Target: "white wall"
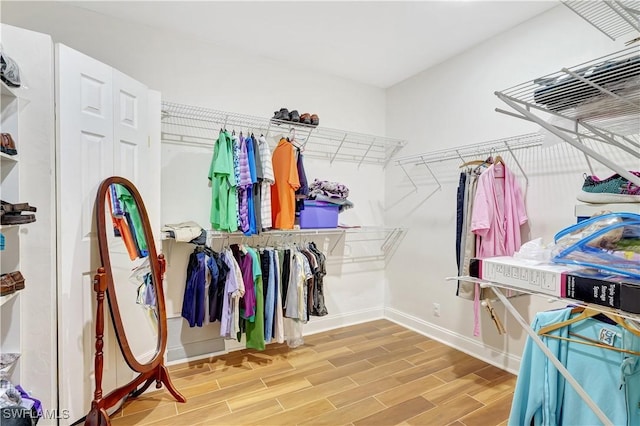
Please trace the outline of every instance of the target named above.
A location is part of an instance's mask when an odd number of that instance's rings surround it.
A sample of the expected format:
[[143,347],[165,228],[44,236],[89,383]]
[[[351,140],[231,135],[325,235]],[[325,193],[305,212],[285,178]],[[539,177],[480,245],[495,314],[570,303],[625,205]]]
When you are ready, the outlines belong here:
[[[502,138],[537,131],[537,125],[494,112],[495,107],[510,110],[493,93],[547,74],[588,61],[621,49],[621,43],[614,43],[565,7],[558,6],[443,63],[390,88],[387,92],[387,134],[409,139],[409,145],[401,155],[407,155]],[[456,187],[459,161],[436,164],[435,171],[444,188],[419,205],[436,186],[423,166],[414,177],[424,184],[417,193],[397,203],[400,196],[412,188],[398,166],[387,173],[387,223],[404,223],[410,230],[387,270],[386,314],[392,318],[497,364],[516,370],[526,336],[515,321],[506,315],[500,303],[494,303],[509,332],[507,337],[499,337],[486,311],[482,313],[481,337],[473,338],[472,302],[455,296],[456,284],[444,278],[456,275],[455,251]],[[532,236],[550,242],[555,232],[575,222],[573,215],[575,200],[587,168],[583,157],[567,144],[563,144],[546,150],[532,149],[518,155],[530,180],[526,198]],[[515,304],[529,322],[536,311],[548,309],[550,305],[540,298],[526,296],[516,300]],[[638,168],[637,160],[619,157],[629,167]],[[441,304],[441,317],[433,316],[433,303]],[[515,172],[516,166],[507,153],[505,160]],[[605,178],[612,173],[600,167],[597,171]],[[521,175],[518,180],[525,185]]]
[[[49,34],[57,42],[65,44],[114,67],[162,93],[163,100],[267,117],[281,107],[317,113],[323,126],[379,135],[385,135],[385,90],[323,74],[296,68],[270,60],[200,42],[181,35],[132,24],[69,5],[53,2],[2,2],[2,21]],[[173,223],[194,219],[207,228],[210,194],[206,179],[212,150],[164,144],[162,156],[162,223]],[[381,316],[383,311],[384,265],[379,262],[361,264],[333,265],[325,284],[329,315],[306,326],[307,332]],[[341,181],[350,187],[356,208],[339,219],[350,224],[381,225],[384,219],[378,207],[384,202],[384,174],[381,167],[364,165],[358,169],[352,164],[329,163],[325,161],[307,160],[307,177]],[[168,315],[179,315],[189,246],[176,246],[171,248],[166,292]]]

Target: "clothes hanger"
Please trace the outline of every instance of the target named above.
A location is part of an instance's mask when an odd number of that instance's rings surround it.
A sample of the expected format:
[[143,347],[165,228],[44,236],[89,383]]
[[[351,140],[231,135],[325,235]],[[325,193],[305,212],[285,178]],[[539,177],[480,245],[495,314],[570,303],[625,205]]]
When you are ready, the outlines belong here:
[[472,160],[465,162],[458,167],[460,168],[472,166],[478,166],[483,164],[487,162],[486,160],[481,160],[477,159],[479,160]]
[[295,128],[291,128],[287,137],[287,141],[288,141],[293,144],[295,140],[296,132]]
[[560,340],[597,347],[633,355],[640,356],[640,352],[612,346],[607,345],[594,340],[584,336],[574,333],[570,332],[569,335],[577,337],[584,340],[578,340],[561,336],[544,334],[543,336]]
[[[602,311],[587,307],[577,307],[572,309],[571,314],[581,313],[580,314],[570,319],[553,324],[551,324],[541,328],[538,332],[539,335],[547,335],[551,332],[557,330],[575,323],[595,316],[599,314],[602,314],[617,324],[629,331],[636,336],[640,336],[640,331],[628,324],[625,319],[614,313],[606,311]],[[548,336],[552,338],[556,336]]]

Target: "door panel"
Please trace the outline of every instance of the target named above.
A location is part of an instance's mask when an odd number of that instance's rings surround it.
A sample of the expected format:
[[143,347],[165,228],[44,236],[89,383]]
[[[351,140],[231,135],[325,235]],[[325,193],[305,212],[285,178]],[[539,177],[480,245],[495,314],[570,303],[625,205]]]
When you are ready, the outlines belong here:
[[[59,328],[60,407],[68,409],[73,420],[79,418],[88,412],[94,386],[93,365],[95,298],[92,287],[92,279],[99,262],[94,207],[95,196],[99,183],[113,173],[113,89],[111,68],[91,58],[63,45],[56,45],[56,77],[57,147],[59,240],[59,304],[58,308]],[[114,361],[113,334],[107,334],[105,341],[105,378],[107,383],[114,374],[109,372],[109,365]]]
[[[63,45],[56,45],[57,101],[57,132],[59,215],[59,330],[60,407],[69,409],[73,420],[79,419],[89,411],[95,385],[94,370],[95,334],[95,296],[92,285],[93,276],[100,264],[95,219],[95,196],[99,185],[107,176],[118,175],[131,180],[138,188],[150,213],[159,211],[160,97],[155,91],[151,97],[147,87],[114,69]],[[107,308],[105,318],[103,393],[107,394],[110,390],[131,380],[133,374],[121,355]],[[129,263],[124,246],[111,258],[112,264],[122,254],[122,263]],[[139,309],[134,300],[124,302],[120,300],[120,309]],[[155,351],[156,341],[145,336],[138,336],[139,341],[148,342],[150,352]],[[130,285],[127,274],[114,278],[116,283]],[[149,131],[149,122],[153,122],[153,132]],[[153,223],[154,229],[159,229],[159,223]]]

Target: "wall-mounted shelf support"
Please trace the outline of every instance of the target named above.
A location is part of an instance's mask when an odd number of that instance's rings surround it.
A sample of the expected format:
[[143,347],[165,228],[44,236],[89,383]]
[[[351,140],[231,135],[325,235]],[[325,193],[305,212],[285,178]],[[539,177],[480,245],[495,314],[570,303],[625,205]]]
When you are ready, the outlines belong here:
[[[640,178],[630,173],[618,164],[569,136],[566,132],[559,130],[555,127],[512,100],[497,94],[502,100],[514,109],[531,120],[584,153],[604,165],[615,171],[621,176],[639,186],[640,186]],[[605,139],[610,139],[610,145],[621,146],[618,142],[611,138],[605,137]]]
[[[640,186],[640,177],[634,175],[620,164],[595,151],[583,143],[582,138],[610,145],[636,158],[640,158],[640,145],[627,135],[637,135],[640,131],[640,57],[636,47],[632,47],[571,68],[563,68],[558,72],[495,93],[497,97],[518,113],[514,114],[500,109],[495,111],[536,123],[582,152],[587,156],[601,163],[636,185]],[[552,124],[546,119],[549,114],[574,123],[572,129]],[[600,3],[621,3],[619,2],[596,2]],[[595,2],[576,2],[580,3],[597,3]]]

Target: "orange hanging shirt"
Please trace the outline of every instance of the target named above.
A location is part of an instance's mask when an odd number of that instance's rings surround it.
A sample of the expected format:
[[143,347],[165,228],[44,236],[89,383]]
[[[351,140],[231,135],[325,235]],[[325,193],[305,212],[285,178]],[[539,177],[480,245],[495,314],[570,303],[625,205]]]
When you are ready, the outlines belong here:
[[275,184],[271,186],[272,206],[272,217],[274,229],[293,229],[295,218],[295,192],[300,186],[296,162],[295,148],[291,143],[282,137],[273,153],[272,158],[272,162],[275,180]]

